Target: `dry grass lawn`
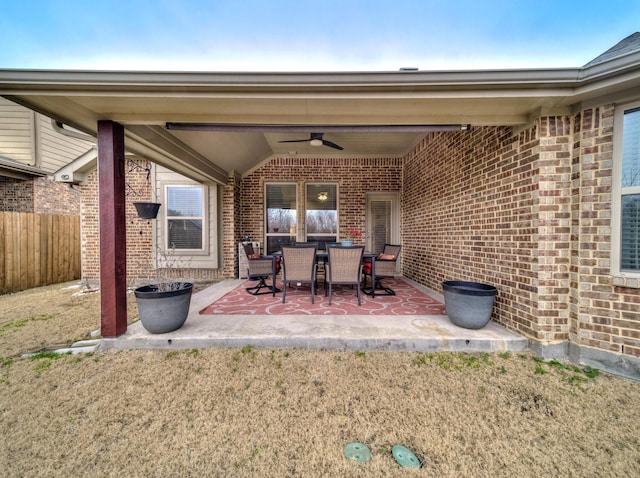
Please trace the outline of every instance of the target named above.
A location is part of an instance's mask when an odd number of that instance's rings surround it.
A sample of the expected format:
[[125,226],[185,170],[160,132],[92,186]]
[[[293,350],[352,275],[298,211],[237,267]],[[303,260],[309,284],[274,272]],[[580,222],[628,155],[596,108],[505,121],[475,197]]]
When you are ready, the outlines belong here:
[[[305,477],[436,476],[441,477],[640,476],[640,383],[556,362],[542,362],[525,354],[379,353],[292,350],[214,349],[183,351],[116,351],[60,356],[44,354],[26,360],[20,354],[51,344],[80,340],[99,327],[98,294],[72,295],[78,291],[53,286],[0,297],[0,469],[6,477],[65,476],[170,476]],[[402,469],[389,453],[396,443],[412,449],[424,464],[420,470]],[[372,460],[364,465],[343,458],[343,445],[356,440],[371,447]]]

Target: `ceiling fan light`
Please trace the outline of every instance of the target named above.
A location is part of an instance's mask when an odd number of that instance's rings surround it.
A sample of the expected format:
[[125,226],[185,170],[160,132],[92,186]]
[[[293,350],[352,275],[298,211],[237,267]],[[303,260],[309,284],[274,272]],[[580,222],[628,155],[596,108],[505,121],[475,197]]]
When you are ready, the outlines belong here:
[[323,143],[324,142],[320,139],[319,139],[315,138],[317,139],[313,139],[310,141],[310,145],[315,146],[321,146]]

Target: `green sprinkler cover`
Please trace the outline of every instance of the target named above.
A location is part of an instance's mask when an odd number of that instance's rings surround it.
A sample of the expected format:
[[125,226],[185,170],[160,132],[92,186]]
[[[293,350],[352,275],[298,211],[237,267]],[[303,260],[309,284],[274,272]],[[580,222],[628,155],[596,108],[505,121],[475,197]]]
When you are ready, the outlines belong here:
[[353,460],[357,462],[362,463],[368,462],[371,456],[370,450],[367,446],[362,444],[358,442],[352,442],[345,445],[344,450],[344,456],[349,460]]
[[401,445],[395,445],[392,449],[392,454],[397,463],[403,467],[410,468],[420,468],[421,464],[419,460],[415,455],[415,454],[405,447]]

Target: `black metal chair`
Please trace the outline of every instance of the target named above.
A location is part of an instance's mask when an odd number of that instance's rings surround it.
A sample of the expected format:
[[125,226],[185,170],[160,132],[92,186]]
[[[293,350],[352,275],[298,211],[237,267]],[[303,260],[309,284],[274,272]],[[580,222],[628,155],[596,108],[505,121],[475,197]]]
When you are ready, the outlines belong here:
[[[271,294],[275,297],[275,292],[282,292],[276,286],[276,277],[280,269],[280,261],[272,256],[261,256],[255,252],[251,243],[244,244],[244,250],[248,260],[247,276],[249,281],[259,281],[256,286],[246,288],[247,292],[253,295]],[[272,281],[272,285],[268,285],[266,282],[270,277]]]
[[[401,250],[401,245],[385,244],[383,252],[370,260],[365,260],[363,267],[364,282],[363,291],[367,294],[373,297],[383,295],[397,295],[391,288],[386,287],[382,284],[382,280],[386,278],[391,278],[395,277],[396,264]],[[371,276],[371,286],[367,288],[367,276]]]

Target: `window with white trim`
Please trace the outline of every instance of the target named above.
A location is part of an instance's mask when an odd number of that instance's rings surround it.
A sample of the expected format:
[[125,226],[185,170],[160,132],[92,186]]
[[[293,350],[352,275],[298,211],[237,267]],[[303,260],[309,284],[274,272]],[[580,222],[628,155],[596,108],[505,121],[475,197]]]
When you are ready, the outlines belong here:
[[165,223],[165,243],[166,249],[174,249],[181,252],[199,252],[205,250],[206,239],[205,202],[206,198],[204,187],[199,185],[165,185],[166,206]]
[[614,140],[613,214],[612,222],[613,226],[612,270],[613,274],[632,275],[640,275],[640,102],[616,109]]

